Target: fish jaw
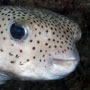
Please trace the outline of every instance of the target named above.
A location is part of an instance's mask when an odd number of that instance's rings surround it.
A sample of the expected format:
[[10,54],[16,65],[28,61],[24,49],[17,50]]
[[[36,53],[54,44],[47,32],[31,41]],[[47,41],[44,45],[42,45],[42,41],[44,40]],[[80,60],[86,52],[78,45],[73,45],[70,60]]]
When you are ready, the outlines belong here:
[[[61,79],[67,76],[73,72],[76,68],[80,60],[80,58],[78,53],[76,50],[76,53],[71,57],[63,58],[63,60],[61,56],[61,60],[59,56],[59,58],[54,58],[54,56],[49,58],[45,64],[44,66],[40,66],[37,64],[33,63],[29,64],[31,63],[25,65],[23,65],[25,66],[20,68],[23,68],[23,72],[19,73],[19,75],[16,75],[22,80],[52,80]],[[29,69],[28,67],[31,65],[31,66]]]
[[20,75],[17,75],[20,79],[25,80],[52,80],[61,79],[65,77],[74,71],[79,62],[79,60],[55,60],[55,59],[51,61],[53,62],[46,65],[48,66],[42,67],[42,69],[37,67],[37,69],[27,70],[26,72],[26,70],[20,73],[18,74]]
[[50,80],[61,79],[67,76],[73,72],[77,66],[80,60],[81,59],[73,59],[75,58],[67,60],[57,59],[58,60],[54,59],[52,61],[52,68],[47,70],[49,70],[48,73],[49,71],[49,76],[46,77],[50,77],[48,79]]

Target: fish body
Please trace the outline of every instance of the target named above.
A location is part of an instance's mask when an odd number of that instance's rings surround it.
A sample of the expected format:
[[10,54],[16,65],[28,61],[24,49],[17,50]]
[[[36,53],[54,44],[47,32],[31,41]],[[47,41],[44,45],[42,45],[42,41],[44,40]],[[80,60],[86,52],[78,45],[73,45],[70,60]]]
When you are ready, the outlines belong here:
[[60,15],[48,10],[41,9],[37,9],[27,8],[29,9],[19,7],[7,6],[3,6],[1,7],[0,8],[0,70],[1,74],[0,76],[5,76],[8,78],[2,80],[3,82],[6,80],[11,79],[7,77],[12,77],[12,78],[16,77],[21,79],[24,80],[52,80],[59,79],[63,78],[69,74],[73,71],[74,71],[80,59],[79,56],[78,52],[76,48],[76,43],[81,37],[81,31],[78,25],[71,20],[64,16]]

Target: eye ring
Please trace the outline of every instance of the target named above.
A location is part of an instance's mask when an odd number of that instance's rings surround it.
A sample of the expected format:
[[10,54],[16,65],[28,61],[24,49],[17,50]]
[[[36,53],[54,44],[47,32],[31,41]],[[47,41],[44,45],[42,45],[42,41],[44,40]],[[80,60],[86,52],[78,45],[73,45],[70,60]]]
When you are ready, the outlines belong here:
[[28,35],[28,31],[26,27],[16,22],[11,22],[9,25],[8,31],[11,38],[13,40],[20,42],[24,41],[27,37]]

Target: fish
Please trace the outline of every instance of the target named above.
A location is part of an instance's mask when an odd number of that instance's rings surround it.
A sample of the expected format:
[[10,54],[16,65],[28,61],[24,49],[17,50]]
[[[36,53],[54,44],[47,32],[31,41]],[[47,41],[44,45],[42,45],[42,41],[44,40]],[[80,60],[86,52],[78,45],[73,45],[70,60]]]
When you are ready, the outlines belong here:
[[80,60],[80,57],[78,51],[76,47],[76,43],[80,40],[81,36],[81,30],[78,24],[76,23],[72,20],[67,17],[54,12],[49,10],[36,8],[27,8],[16,6],[0,6],[0,85],[4,84],[7,80],[11,80],[12,79],[17,78],[23,81],[28,80],[52,80],[61,79],[67,76],[73,72],[77,66]]

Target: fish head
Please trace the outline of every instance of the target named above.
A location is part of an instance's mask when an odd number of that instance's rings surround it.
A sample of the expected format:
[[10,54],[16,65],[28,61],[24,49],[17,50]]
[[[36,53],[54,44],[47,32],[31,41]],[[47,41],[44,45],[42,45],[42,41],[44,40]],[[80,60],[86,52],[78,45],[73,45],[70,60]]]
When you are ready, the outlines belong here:
[[[26,10],[27,9],[23,10],[18,8],[17,9],[12,7],[6,8],[5,7],[1,10],[0,19],[0,71],[8,75],[13,77],[17,77],[23,80],[51,80],[63,78],[72,72],[76,67],[80,59],[79,56],[75,43],[80,39],[81,35],[81,31],[78,25],[66,18],[55,13],[47,11],[45,11],[47,16],[45,17],[44,11],[40,10],[34,10],[25,12]],[[7,15],[6,12],[9,12]],[[38,16],[37,14],[38,11]]]

